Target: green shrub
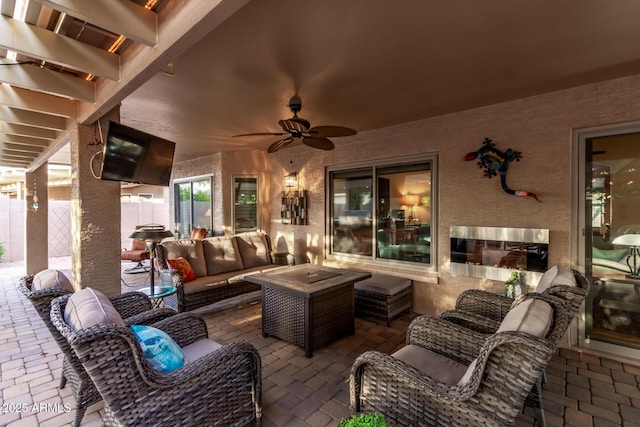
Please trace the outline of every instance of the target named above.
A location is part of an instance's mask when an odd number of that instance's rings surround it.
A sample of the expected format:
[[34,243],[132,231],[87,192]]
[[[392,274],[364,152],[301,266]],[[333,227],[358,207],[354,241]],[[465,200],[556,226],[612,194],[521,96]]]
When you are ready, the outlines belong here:
[[369,414],[364,413],[352,416],[351,418],[344,420],[340,421],[339,427],[387,427],[387,424],[385,420],[383,415],[379,414]]
[[1,241],[0,243],[0,263],[2,260],[2,258],[4,254],[4,247]]

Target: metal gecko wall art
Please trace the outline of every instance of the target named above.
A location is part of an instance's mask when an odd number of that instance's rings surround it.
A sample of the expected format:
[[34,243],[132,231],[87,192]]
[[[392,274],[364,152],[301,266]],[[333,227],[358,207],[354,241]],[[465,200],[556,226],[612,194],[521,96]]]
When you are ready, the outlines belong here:
[[507,171],[510,163],[514,161],[520,161],[521,157],[521,152],[507,149],[504,153],[496,148],[491,139],[485,138],[483,145],[479,150],[469,153],[464,157],[465,161],[470,161],[476,159],[480,160],[477,163],[480,168],[484,169],[484,177],[491,178],[499,174],[502,189],[509,194],[517,196],[530,197],[539,202],[542,202],[535,193],[519,190],[514,190],[508,187],[506,180]]

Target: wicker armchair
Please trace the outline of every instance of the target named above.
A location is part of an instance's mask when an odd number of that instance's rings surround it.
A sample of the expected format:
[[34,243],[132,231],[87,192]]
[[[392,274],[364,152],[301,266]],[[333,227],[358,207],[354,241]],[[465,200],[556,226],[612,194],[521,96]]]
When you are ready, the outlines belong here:
[[[514,300],[505,296],[481,290],[466,290],[457,299],[455,309],[443,312],[438,317],[473,330],[487,334],[493,334],[506,314],[519,299]],[[576,270],[571,270],[577,286],[557,285],[552,284],[540,294],[531,293],[526,295],[547,295],[556,297],[562,301],[566,314],[568,327],[576,316],[590,288],[590,284],[586,277]],[[533,409],[540,424],[544,427],[546,423],[543,407],[542,396],[542,381],[544,377],[544,371],[541,378],[535,385],[524,403]],[[558,341],[552,343],[557,347]],[[563,336],[557,336],[558,340]]]
[[[64,388],[68,380],[71,386],[76,403],[74,425],[79,426],[87,408],[102,399],[77,356],[70,346],[68,342],[58,331],[51,321],[51,300],[71,293],[63,289],[32,290],[31,284],[34,276],[24,276],[19,283],[19,289],[32,304],[62,351],[64,358],[61,377],[60,388]],[[151,310],[151,300],[141,292],[130,292],[110,299],[115,308],[125,320],[125,324],[151,324],[175,314],[175,311],[168,309]]]
[[472,365],[467,371],[470,375],[467,380],[452,384],[434,378],[396,357],[373,351],[366,352],[357,358],[352,367],[350,381],[351,408],[356,412],[381,412],[391,425],[432,426],[513,425],[532,387],[540,381],[540,377],[555,349],[554,343],[566,332],[566,315],[557,301],[551,327],[545,338],[538,338],[523,332],[500,332],[488,336],[437,317],[421,316],[413,320],[407,332],[407,345],[414,345],[466,366]]
[[[377,352],[367,352],[358,357],[353,365],[350,384],[351,406],[357,412],[381,412],[392,426],[426,426],[513,425],[530,388],[537,380],[544,369],[553,352],[552,345],[547,340],[530,338],[527,334],[516,332],[506,332],[494,335],[487,339],[480,338],[467,329],[437,318],[417,318],[421,325],[413,324],[413,337],[407,341],[458,361],[470,363],[473,357],[478,356],[478,364],[469,382],[462,386],[445,384],[424,375],[416,369],[392,356]],[[462,349],[469,351],[469,344],[475,347],[474,352],[463,354]]]
[[[135,337],[129,328],[113,325],[100,325],[76,331],[72,330],[64,320],[63,314],[69,296],[56,298],[52,303],[51,317],[53,323],[77,354],[105,401],[105,415],[103,421],[105,425],[139,426],[188,425],[228,426],[245,425],[253,421],[259,426],[261,417],[261,360],[256,348],[245,342],[237,342],[222,346],[216,350],[188,363],[183,367],[171,373],[161,373],[153,369],[145,358]],[[202,318],[192,313],[181,313],[152,325],[167,333],[182,348],[208,337],[206,324]]]
[[[500,322],[510,309],[514,300],[508,297],[490,292],[481,290],[474,289],[462,292],[457,299],[455,307],[456,310],[472,313],[477,315]],[[542,292],[545,294],[555,296],[563,300],[567,311],[569,325],[579,311],[582,304],[590,289],[590,284],[586,277],[576,270],[572,270],[577,286],[573,287],[562,285],[553,285]]]
[[[495,333],[498,329],[500,325],[500,321],[493,320],[474,313],[471,313],[460,310],[450,310],[442,313],[437,317],[456,324],[481,334],[489,335]],[[530,293],[521,296],[512,301],[511,307],[515,306],[525,299],[530,298],[541,299],[551,304],[556,313],[556,317],[561,316],[564,318],[563,322],[564,328],[548,338],[555,351],[560,340],[564,335],[575,313],[571,314],[567,308],[566,300],[549,295],[543,294]],[[541,426],[546,426],[546,421],[544,415],[542,396],[542,384],[544,377],[544,370],[539,379],[534,385],[525,401],[525,405],[533,409],[536,415],[536,418]]]

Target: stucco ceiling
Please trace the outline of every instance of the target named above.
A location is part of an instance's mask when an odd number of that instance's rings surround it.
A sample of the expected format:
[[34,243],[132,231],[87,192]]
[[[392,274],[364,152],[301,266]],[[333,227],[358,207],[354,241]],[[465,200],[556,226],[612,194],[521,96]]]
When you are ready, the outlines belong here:
[[[110,106],[121,102],[121,122],[176,142],[176,161],[184,160],[226,150],[266,149],[277,137],[231,138],[240,133],[280,131],[277,120],[291,116],[287,106],[289,98],[296,93],[303,99],[301,115],[315,125],[347,126],[362,132],[493,103],[640,73],[640,1],[582,0],[551,1],[457,0],[442,2],[419,0],[392,2],[385,0],[320,1],[304,0],[228,0],[208,6],[206,19],[197,18],[196,8],[205,3],[167,0],[158,13],[158,44],[154,47],[129,47],[120,54],[121,76],[126,76],[100,93],[101,80],[97,77],[98,99],[95,104],[80,101],[78,120],[88,125]],[[181,19],[183,34],[171,45],[163,44],[172,15],[180,13],[193,19]],[[149,49],[156,55],[142,64],[135,64],[136,54],[149,55]],[[160,71],[170,61],[176,69],[172,78]],[[349,137],[332,139],[337,146],[349,143]]]

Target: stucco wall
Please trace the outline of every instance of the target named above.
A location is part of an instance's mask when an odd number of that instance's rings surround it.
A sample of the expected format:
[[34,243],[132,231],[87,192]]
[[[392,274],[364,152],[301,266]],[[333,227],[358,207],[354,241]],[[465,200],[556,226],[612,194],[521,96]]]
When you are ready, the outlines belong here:
[[[240,151],[238,152],[225,152],[181,162],[174,164],[172,175],[172,180],[185,179],[205,175],[213,175],[213,231],[218,232],[231,233],[232,225],[231,213],[232,191],[232,175],[243,175],[258,176],[260,185],[259,192],[259,222],[262,230],[269,233],[271,217],[269,212],[271,196],[272,175],[269,168],[267,153],[260,151]],[[170,187],[170,206],[174,206],[174,197],[173,187]],[[171,207],[171,225],[175,224],[175,213]]]
[[[439,159],[437,274],[421,273],[413,274],[415,286],[415,312],[434,314],[452,307],[458,294],[468,288],[500,289],[501,284],[486,280],[450,275],[449,270],[449,227],[455,225],[521,227],[550,229],[550,264],[571,264],[571,239],[576,237],[571,227],[572,176],[577,172],[572,170],[572,129],[640,120],[640,75],[489,106],[373,131],[362,132],[354,137],[335,139],[336,149],[328,152],[301,147],[292,147],[269,156],[273,176],[271,188],[271,233],[275,240],[282,235],[299,256],[302,250],[315,262],[324,263],[325,205],[325,166],[437,152]],[[464,155],[479,148],[485,137],[492,138],[499,150],[511,148],[522,152],[522,160],[511,165],[508,175],[510,188],[536,192],[543,202],[509,195],[502,190],[498,179],[486,179],[474,162],[463,162]],[[308,226],[281,225],[277,219],[279,212],[279,198],[275,196],[283,190],[282,175],[293,170],[299,173],[301,187],[309,191],[310,209]],[[368,265],[367,269],[385,271],[382,267]]]

